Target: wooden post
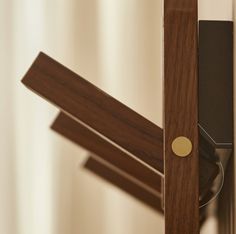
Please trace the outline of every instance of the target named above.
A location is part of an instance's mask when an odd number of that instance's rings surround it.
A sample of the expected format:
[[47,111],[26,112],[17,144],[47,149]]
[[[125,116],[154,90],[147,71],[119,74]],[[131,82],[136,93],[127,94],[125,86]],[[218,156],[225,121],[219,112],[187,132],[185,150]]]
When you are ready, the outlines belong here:
[[198,75],[197,46],[198,30],[197,25],[198,21],[197,10],[197,0],[164,0],[164,98],[165,102],[164,107],[164,146],[165,202],[165,226],[166,234],[195,234],[199,233],[199,170],[198,147],[198,89]]

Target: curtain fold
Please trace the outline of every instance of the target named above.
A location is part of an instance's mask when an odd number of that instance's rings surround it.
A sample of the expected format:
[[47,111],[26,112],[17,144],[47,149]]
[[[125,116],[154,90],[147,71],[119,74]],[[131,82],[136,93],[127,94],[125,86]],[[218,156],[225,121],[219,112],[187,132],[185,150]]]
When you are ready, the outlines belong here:
[[161,52],[162,44],[161,26],[162,2],[157,0],[144,1],[76,0],[69,1],[63,0],[56,1],[38,0],[0,0],[0,27],[2,32],[0,36],[1,87],[0,98],[1,121],[0,148],[0,233],[9,234],[73,234],[77,233],[90,234],[124,234],[163,233],[163,218],[152,210],[121,191],[82,169],[82,164],[87,156],[87,152],[52,132],[49,128],[58,110],[22,86],[20,80],[35,58],[39,51],[43,51],[137,111],[158,125],[162,126],[162,56]]

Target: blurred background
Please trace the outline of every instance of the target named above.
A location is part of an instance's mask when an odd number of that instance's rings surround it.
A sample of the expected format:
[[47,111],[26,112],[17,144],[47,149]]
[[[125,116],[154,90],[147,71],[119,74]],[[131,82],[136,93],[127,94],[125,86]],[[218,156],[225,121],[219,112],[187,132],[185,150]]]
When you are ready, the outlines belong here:
[[[0,77],[1,81],[0,92],[0,110],[1,116],[0,131],[0,233],[5,234],[112,234],[149,234],[164,233],[164,220],[161,215],[128,195],[85,170],[82,166],[88,155],[86,151],[52,132],[49,128],[57,113],[57,109],[26,89],[20,82],[23,76],[39,52],[44,52],[107,92],[161,127],[162,124],[162,0],[156,0],[53,0],[0,0]],[[210,224],[211,232],[205,233],[215,233]]]
[[0,0],[0,22],[1,26],[0,43],[1,84],[0,97],[1,128],[0,141],[0,234],[72,234],[76,233],[95,234],[163,233],[163,218],[153,210],[140,203],[128,195],[85,170],[80,166],[86,158],[87,152],[52,132],[49,128],[58,110],[27,89],[19,82],[39,52],[43,51],[157,124],[162,126],[162,115],[161,42],[162,8],[161,1],[152,0],[148,1],[124,0],[115,1],[107,0],[12,0],[8,1]]

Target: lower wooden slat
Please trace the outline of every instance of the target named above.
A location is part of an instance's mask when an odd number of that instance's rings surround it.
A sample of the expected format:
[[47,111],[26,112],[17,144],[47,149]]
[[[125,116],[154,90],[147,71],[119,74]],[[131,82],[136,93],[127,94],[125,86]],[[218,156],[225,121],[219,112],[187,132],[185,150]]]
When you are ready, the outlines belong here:
[[84,167],[117,187],[126,192],[140,201],[144,203],[153,209],[161,213],[163,213],[161,198],[154,195],[131,181],[120,174],[116,172],[100,162],[96,160],[92,157],[90,157],[85,164]]

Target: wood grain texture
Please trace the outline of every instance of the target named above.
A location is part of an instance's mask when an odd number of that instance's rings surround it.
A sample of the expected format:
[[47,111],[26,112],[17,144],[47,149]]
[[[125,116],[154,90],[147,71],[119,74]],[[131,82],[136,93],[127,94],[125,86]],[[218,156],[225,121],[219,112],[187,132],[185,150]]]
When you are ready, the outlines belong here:
[[85,164],[84,167],[107,181],[111,183],[125,192],[129,194],[140,201],[144,203],[153,209],[161,213],[163,213],[161,198],[155,196],[151,193],[134,183],[120,174],[114,171],[105,165],[91,157],[90,157]]
[[81,77],[46,55],[42,53],[40,53],[22,81],[25,85],[75,118],[78,119],[126,150],[133,154],[138,158],[163,174],[163,150],[162,146],[163,140],[163,132],[160,128],[137,113],[99,89]]
[[57,116],[57,117],[51,127],[55,131],[68,139],[81,146],[103,160],[120,170],[137,180],[141,183],[146,187],[156,193],[162,194],[161,187],[161,183],[162,177],[139,162],[133,158],[128,155],[123,151],[111,144],[84,126],[80,123],[74,120],[62,112]]
[[[164,154],[165,166],[164,170],[165,176],[165,226],[166,234],[195,234],[199,233],[199,175],[198,142],[198,99],[197,95],[198,81],[197,68],[198,70],[197,53],[197,0],[165,0],[164,3],[164,102]],[[171,148],[172,141],[179,136],[186,136],[192,141],[193,145],[192,153],[186,158],[180,158],[174,155]]]

